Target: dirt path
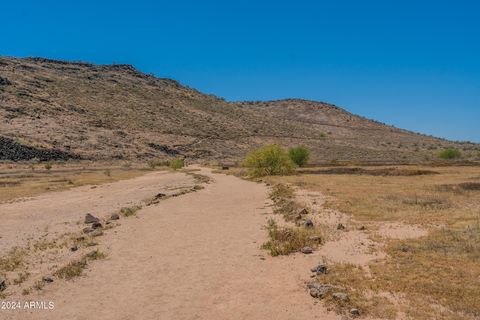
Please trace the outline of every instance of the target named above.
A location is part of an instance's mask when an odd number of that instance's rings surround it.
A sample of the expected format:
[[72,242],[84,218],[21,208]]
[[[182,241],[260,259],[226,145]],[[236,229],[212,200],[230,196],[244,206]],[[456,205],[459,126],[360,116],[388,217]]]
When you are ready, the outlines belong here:
[[101,238],[100,249],[108,254],[106,260],[93,262],[85,276],[73,281],[58,280],[48,285],[37,295],[29,296],[28,300],[54,301],[55,310],[14,311],[4,314],[13,319],[126,319],[341,319],[338,315],[326,312],[322,305],[311,298],[305,290],[305,283],[310,277],[309,269],[319,261],[319,255],[299,255],[273,258],[259,248],[266,238],[266,232],[262,228],[270,212],[267,190],[264,185],[241,180],[235,177],[201,171],[214,179],[204,190],[165,200],[156,205],[147,207],[140,211],[137,219],[125,220],[121,226],[109,231]]
[[0,256],[3,256],[12,247],[23,247],[29,240],[36,239],[46,235],[51,238],[56,237],[60,234],[72,231],[78,230],[77,222],[82,222],[85,215],[88,212],[100,217],[107,215],[114,212],[122,207],[129,206],[140,202],[160,192],[168,193],[175,189],[194,185],[193,179],[189,176],[183,174],[165,171],[161,172],[154,172],[132,179],[96,186],[84,186],[65,191],[46,193],[35,197],[20,199],[12,203],[0,204]]

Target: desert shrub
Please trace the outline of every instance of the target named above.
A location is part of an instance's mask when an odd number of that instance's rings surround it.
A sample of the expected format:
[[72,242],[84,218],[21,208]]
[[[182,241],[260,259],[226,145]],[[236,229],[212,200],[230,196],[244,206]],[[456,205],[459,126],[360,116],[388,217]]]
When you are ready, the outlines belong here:
[[184,160],[179,158],[178,158],[170,161],[170,168],[174,169],[175,170],[179,169],[183,167],[184,167]]
[[297,165],[301,167],[305,165],[308,162],[310,154],[309,150],[306,147],[302,146],[297,146],[299,147],[291,148],[288,151],[288,152],[290,159]]
[[278,226],[274,219],[270,219],[266,227],[270,239],[262,245],[262,248],[269,251],[272,256],[285,255],[300,251],[304,246],[317,247],[321,242],[321,238],[318,230],[309,230],[297,227],[286,227]]
[[47,162],[44,166],[47,171],[48,169],[48,171],[52,169],[52,164],[48,163]]
[[155,169],[156,167],[169,166],[170,166],[170,161],[166,160],[161,160],[155,159],[150,161],[149,160],[148,164],[151,169]]
[[128,207],[124,207],[120,209],[120,214],[125,217],[128,217],[136,214],[137,211],[141,209],[141,208],[142,207],[134,205],[136,206]]
[[243,166],[249,170],[250,175],[257,177],[272,175],[287,175],[293,173],[295,169],[295,164],[290,158],[287,152],[279,145],[271,144],[252,151],[248,154],[243,162]]
[[80,260],[76,260],[71,262],[67,265],[61,268],[54,273],[54,274],[60,278],[64,279],[69,280],[73,278],[78,277],[82,275],[83,271],[87,266],[87,262],[85,258]]
[[454,148],[447,148],[439,153],[439,158],[444,159],[456,159],[461,157],[461,155],[460,151]]

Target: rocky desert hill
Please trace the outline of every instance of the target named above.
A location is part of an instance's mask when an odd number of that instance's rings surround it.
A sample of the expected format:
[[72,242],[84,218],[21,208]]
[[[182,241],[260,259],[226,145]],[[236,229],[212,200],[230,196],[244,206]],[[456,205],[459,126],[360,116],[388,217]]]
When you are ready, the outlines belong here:
[[462,149],[467,157],[475,157],[480,149],[480,145],[469,143],[456,143],[399,129],[357,116],[331,104],[295,99],[259,102],[229,102],[184,86],[175,81],[145,74],[128,65],[97,65],[80,62],[68,62],[37,58],[21,58],[0,57],[0,160],[28,160],[34,158],[42,160],[77,158],[97,160],[110,160],[114,159],[139,160],[154,158],[184,157],[195,160],[237,161],[254,147],[273,142],[287,146],[303,144],[311,148],[314,161],[350,160],[387,162],[391,161],[416,162],[431,159],[443,148],[451,146]]

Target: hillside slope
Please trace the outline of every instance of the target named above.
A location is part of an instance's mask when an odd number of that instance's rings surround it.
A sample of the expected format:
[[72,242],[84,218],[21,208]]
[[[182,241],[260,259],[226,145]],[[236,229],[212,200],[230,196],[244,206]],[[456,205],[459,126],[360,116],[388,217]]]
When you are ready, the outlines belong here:
[[43,151],[53,149],[63,156],[69,154],[88,159],[126,159],[130,160],[182,156],[193,159],[232,161],[238,160],[251,149],[262,144],[275,142],[286,146],[302,144],[311,147],[314,161],[328,160],[407,161],[420,161],[433,156],[441,148],[453,145],[473,154],[480,148],[474,144],[459,144],[398,129],[351,114],[344,110],[329,104],[302,100],[287,100],[263,102],[227,102],[221,99],[181,85],[173,80],[157,78],[140,72],[129,65],[96,65],[85,63],[75,63],[37,58],[22,59],[2,57],[0,61],[0,136],[12,139],[19,145]]

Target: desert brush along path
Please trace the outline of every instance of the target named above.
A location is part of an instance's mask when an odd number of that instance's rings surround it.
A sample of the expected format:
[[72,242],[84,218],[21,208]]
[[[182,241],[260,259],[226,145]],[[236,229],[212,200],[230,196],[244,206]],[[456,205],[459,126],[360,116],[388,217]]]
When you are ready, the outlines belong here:
[[[113,207],[120,205],[113,200],[115,192],[129,188],[143,190],[156,181],[159,192],[187,190],[143,206],[134,216],[123,217],[106,227],[102,235],[94,239],[94,246],[80,247],[74,252],[60,245],[54,252],[64,256],[60,262],[53,257],[41,257],[42,261],[53,259],[56,263],[47,267],[38,266],[36,277],[42,276],[41,272],[53,274],[51,281],[35,287],[26,295],[16,293],[6,297],[7,300],[54,302],[54,308],[45,310],[2,310],[1,319],[115,319],[340,319],[339,315],[327,311],[321,303],[309,296],[305,284],[310,278],[309,269],[318,262],[319,256],[298,254],[273,258],[260,246],[267,240],[266,223],[272,212],[267,185],[243,180],[233,176],[214,173],[207,169],[199,169],[198,173],[209,177],[211,181],[200,188],[189,189],[194,183],[193,178],[181,172],[155,172],[131,181],[120,181],[94,189],[82,187],[49,195],[57,198],[47,210],[55,214],[45,215],[43,219],[57,219],[55,205],[62,209],[64,219],[81,220],[80,212],[84,214],[94,209],[99,201],[104,201],[103,211],[108,213],[106,201]],[[81,275],[68,280],[56,277],[54,271],[69,261],[66,256],[83,255],[92,250],[101,251],[102,259],[91,259]],[[20,213],[2,211],[10,206],[27,206],[41,203],[49,194],[17,203],[0,205],[3,219],[11,220]],[[68,208],[62,207],[62,199],[69,201],[69,208],[76,213],[68,214]],[[129,195],[120,193],[117,202],[124,202]],[[85,226],[82,221],[76,225],[80,230]],[[98,194],[103,187],[109,191]],[[42,218],[38,217],[31,222],[36,223]],[[28,220],[21,220],[21,224],[28,224]],[[96,201],[86,201],[89,196]],[[101,216],[99,209],[94,214]]]

